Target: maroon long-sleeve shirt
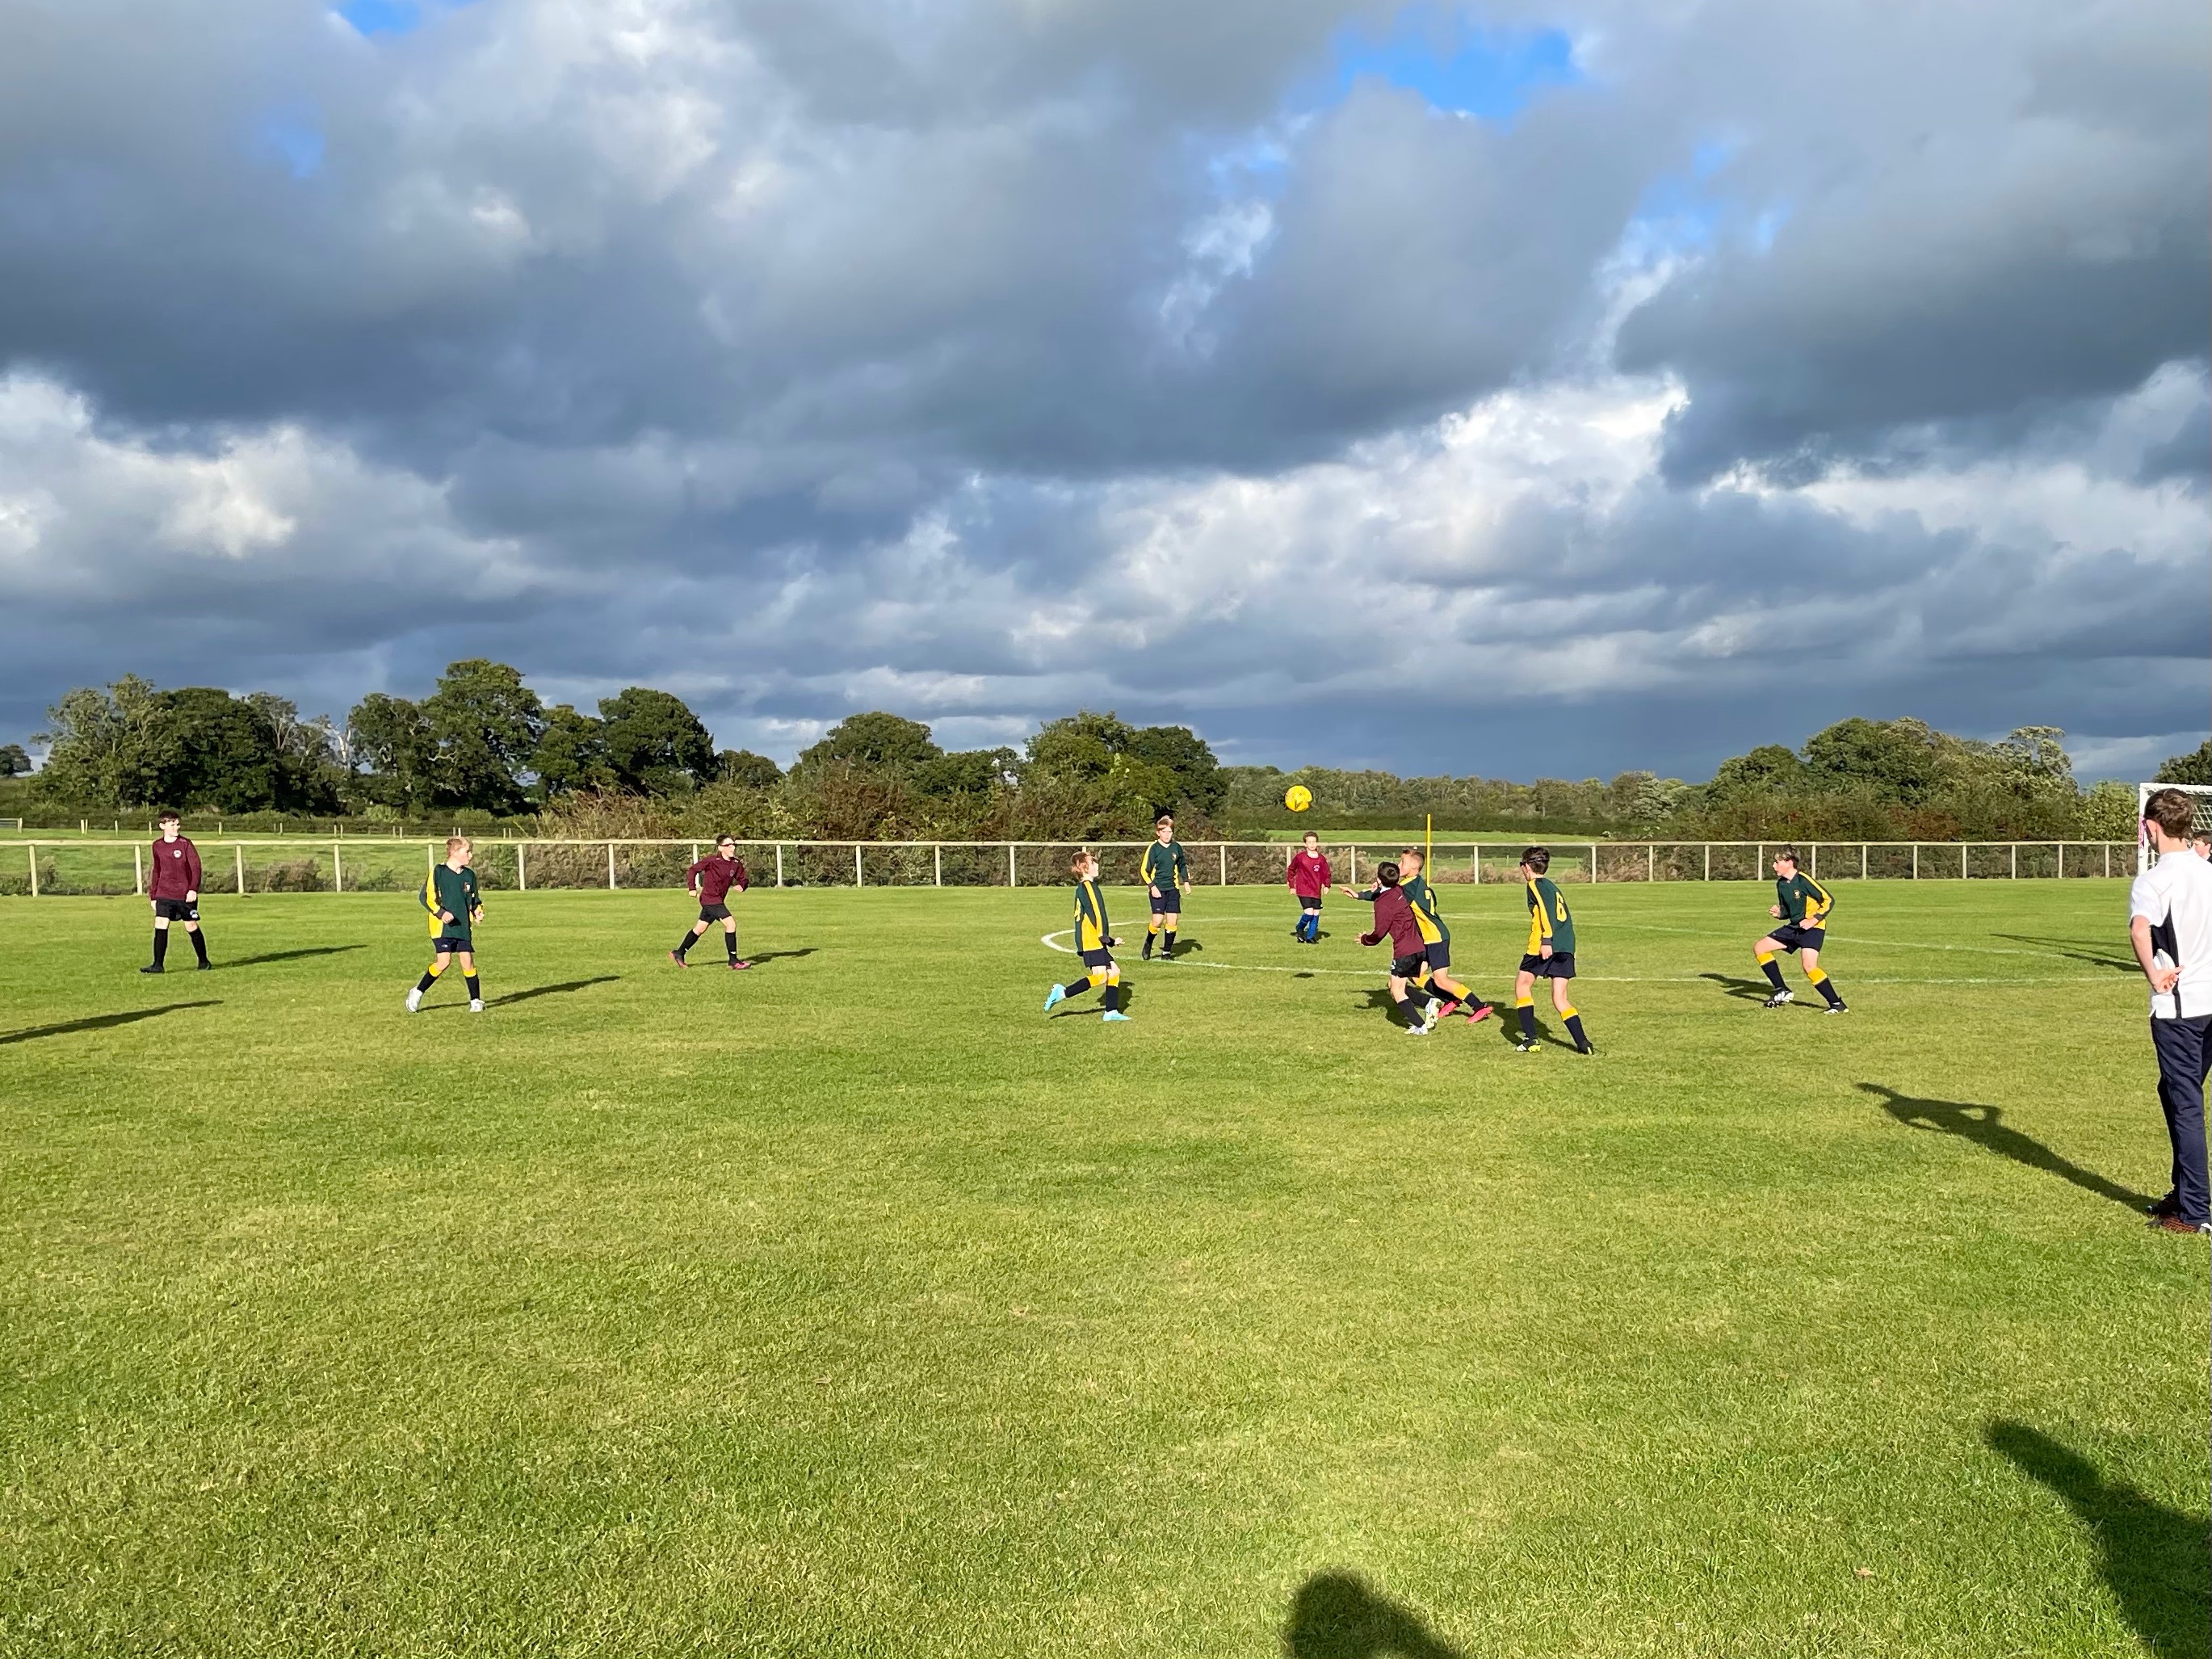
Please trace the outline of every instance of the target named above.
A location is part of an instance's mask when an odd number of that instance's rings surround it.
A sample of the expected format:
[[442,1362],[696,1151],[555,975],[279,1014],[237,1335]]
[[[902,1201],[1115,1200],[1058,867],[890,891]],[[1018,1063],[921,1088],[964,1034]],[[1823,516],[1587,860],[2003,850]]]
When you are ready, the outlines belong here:
[[1421,954],[1425,950],[1419,925],[1410,904],[1402,890],[1394,886],[1375,889],[1373,900],[1375,924],[1372,931],[1361,936],[1361,944],[1371,945],[1388,935],[1391,940],[1395,958]]
[[189,839],[180,836],[176,841],[157,840],[152,845],[152,861],[147,891],[150,899],[182,901],[201,890],[203,870],[196,848]]
[[724,904],[732,888],[742,892],[749,887],[749,875],[742,860],[726,860],[715,854],[698,860],[687,869],[687,886],[696,892],[702,906]]
[[1291,855],[1286,874],[1286,884],[1294,894],[1303,898],[1318,898],[1326,894],[1331,883],[1331,867],[1326,857],[1318,852],[1309,854],[1301,849]]

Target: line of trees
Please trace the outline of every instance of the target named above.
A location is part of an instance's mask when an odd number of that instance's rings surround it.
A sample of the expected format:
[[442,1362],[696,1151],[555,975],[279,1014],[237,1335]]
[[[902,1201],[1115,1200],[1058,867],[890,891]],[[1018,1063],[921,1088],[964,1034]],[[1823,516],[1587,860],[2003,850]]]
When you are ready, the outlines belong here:
[[[1109,713],[1082,712],[1048,722],[1021,747],[946,751],[924,724],[878,710],[850,715],[784,769],[751,750],[718,750],[697,714],[672,693],[635,686],[598,702],[596,714],[543,702],[512,665],[476,658],[451,664],[420,701],[372,692],[345,717],[304,719],[285,698],[210,688],[161,690],[135,678],[69,692],[50,711],[46,762],[29,785],[35,798],[60,810],[137,812],[158,805],[234,817],[266,812],[384,820],[535,814],[547,834],[736,833],[792,836],[1055,839],[1145,834],[1158,810],[1175,809],[1193,831],[1252,830],[1297,822],[1281,802],[1294,782],[1312,789],[1322,820],[1335,827],[1408,827],[1427,814],[1451,830],[1528,826],[1692,839],[2129,839],[2135,833],[2136,792],[2120,782],[2080,789],[2057,727],[2023,726],[1996,744],[1956,737],[1911,719],[1838,720],[1795,749],[1768,744],[1723,762],[1702,785],[1632,770],[1607,781],[1401,776],[1384,772],[1220,766],[1206,742],[1184,726],[1134,726]],[[2212,782],[2212,741],[2160,768],[2160,781]],[[0,747],[0,775],[29,769],[21,745]]]

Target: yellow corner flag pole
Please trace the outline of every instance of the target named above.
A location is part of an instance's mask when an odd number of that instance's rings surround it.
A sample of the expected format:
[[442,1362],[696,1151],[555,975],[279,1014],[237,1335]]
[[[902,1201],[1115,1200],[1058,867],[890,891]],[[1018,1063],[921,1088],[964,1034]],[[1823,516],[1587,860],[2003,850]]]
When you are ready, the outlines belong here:
[[1429,874],[1433,866],[1433,814],[1426,814],[1425,819],[1424,876],[1434,880]]

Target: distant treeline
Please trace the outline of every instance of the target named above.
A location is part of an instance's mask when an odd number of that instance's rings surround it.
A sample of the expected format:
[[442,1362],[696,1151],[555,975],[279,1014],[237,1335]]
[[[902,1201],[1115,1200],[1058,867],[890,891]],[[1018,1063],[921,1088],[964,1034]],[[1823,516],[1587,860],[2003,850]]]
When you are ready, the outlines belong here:
[[[2132,838],[2136,792],[2124,783],[2080,789],[2057,728],[2028,726],[1996,744],[1955,737],[1913,720],[1843,720],[1793,749],[1769,744],[1724,762],[1705,784],[1626,771],[1609,781],[1400,776],[1382,771],[1221,766],[1206,742],[1185,726],[1134,726],[1108,713],[1081,712],[1049,722],[1020,747],[946,751],[924,724],[879,711],[850,715],[784,769],[750,750],[717,750],[705,726],[678,696],[639,686],[598,702],[596,714],[543,702],[514,667],[479,658],[452,664],[420,701],[371,693],[341,720],[305,718],[283,697],[206,688],[161,690],[135,678],[69,692],[49,712],[45,764],[33,778],[21,745],[0,746],[8,791],[53,814],[140,816],[158,805],[235,818],[343,817],[373,823],[524,820],[538,834],[697,835],[725,829],[748,837],[1052,839],[1142,836],[1158,810],[1176,811],[1188,835],[1249,833],[1310,821],[1337,829],[1408,829],[1430,815],[1444,831],[1543,830],[1641,837],[1867,840]],[[2212,782],[2212,742],[2160,768],[2162,781]],[[1292,783],[1313,791],[1315,811],[1300,820],[1282,804]]]

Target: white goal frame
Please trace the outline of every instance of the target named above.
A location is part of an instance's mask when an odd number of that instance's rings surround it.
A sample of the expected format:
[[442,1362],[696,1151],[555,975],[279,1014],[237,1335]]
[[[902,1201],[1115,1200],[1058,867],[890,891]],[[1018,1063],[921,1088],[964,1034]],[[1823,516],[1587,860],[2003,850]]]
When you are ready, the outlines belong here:
[[2142,782],[2138,785],[2137,874],[2150,869],[2156,861],[2142,821],[2152,793],[2173,788],[2195,798],[2195,809],[2192,817],[2192,830],[2200,832],[2212,828],[2212,785]]

